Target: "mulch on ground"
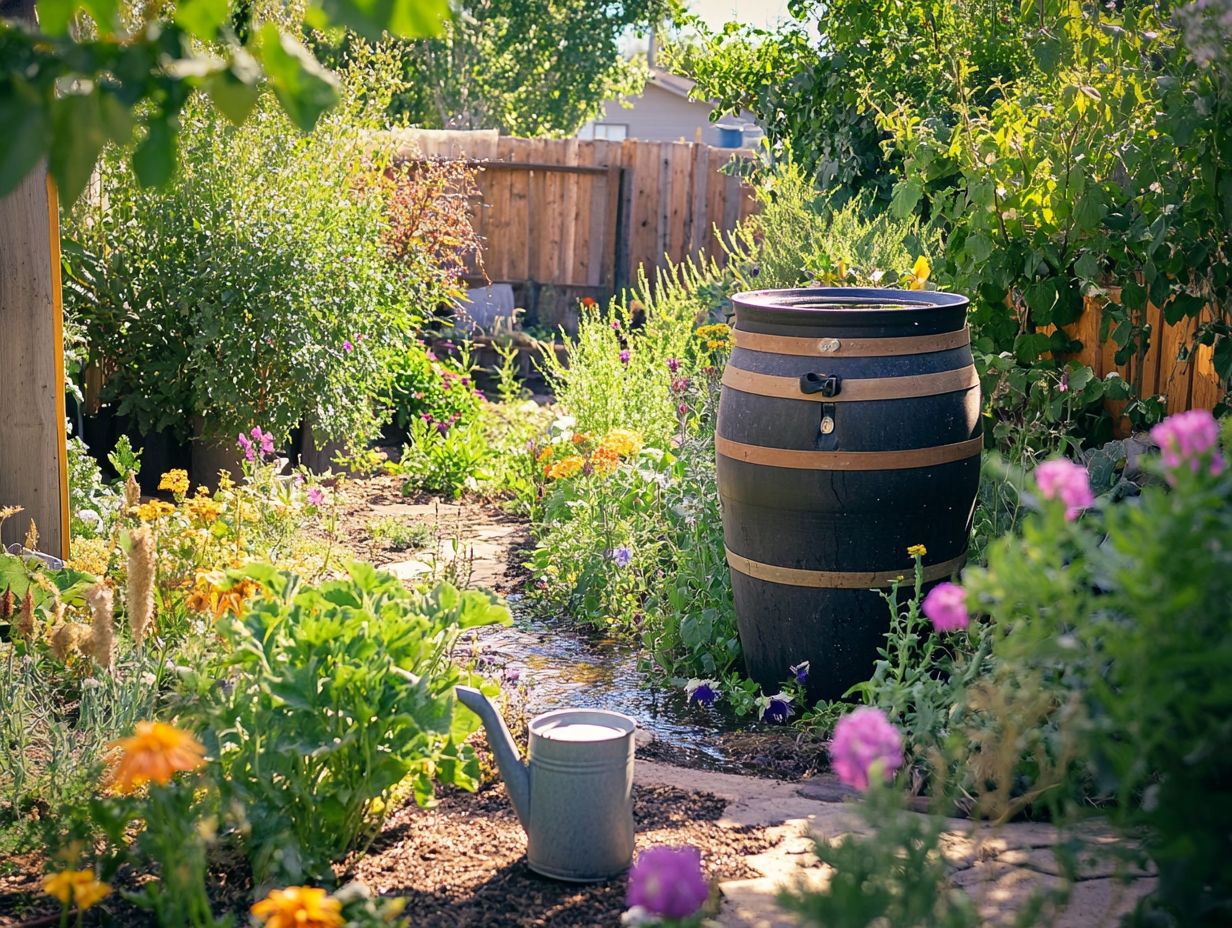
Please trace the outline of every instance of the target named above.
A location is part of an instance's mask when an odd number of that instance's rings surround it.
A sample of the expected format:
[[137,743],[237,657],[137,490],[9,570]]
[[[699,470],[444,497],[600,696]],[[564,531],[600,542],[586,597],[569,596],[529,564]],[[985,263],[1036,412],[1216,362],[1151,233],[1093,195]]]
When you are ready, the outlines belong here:
[[[621,877],[602,884],[569,884],[534,875],[525,862],[526,839],[501,784],[495,783],[474,794],[447,792],[435,808],[423,811],[411,805],[394,814],[368,855],[354,864],[353,873],[376,893],[408,899],[405,913],[416,928],[538,928],[597,928],[617,925],[625,908],[626,881]],[[722,827],[718,822],[726,804],[720,797],[671,788],[638,786],[633,793],[638,850],[653,846],[691,844],[700,848],[708,875],[722,880],[757,876],[742,859],[772,846],[762,828]]]

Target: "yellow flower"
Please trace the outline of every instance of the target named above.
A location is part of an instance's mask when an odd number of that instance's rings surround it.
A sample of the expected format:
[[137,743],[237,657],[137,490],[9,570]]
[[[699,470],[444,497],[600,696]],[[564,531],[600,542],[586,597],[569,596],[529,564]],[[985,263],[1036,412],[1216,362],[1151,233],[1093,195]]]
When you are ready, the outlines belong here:
[[619,454],[613,449],[606,446],[601,446],[592,453],[590,461],[593,472],[600,476],[606,476],[614,472],[619,465]]
[[152,522],[177,511],[175,506],[162,500],[153,500],[136,506],[136,515],[142,522]]
[[119,755],[112,763],[108,784],[111,789],[120,794],[131,794],[149,781],[165,786],[177,772],[195,770],[204,763],[204,746],[191,734],[163,722],[138,722],[133,736],[115,741],[109,747]]
[[251,913],[262,920],[267,928],[340,928],[344,925],[340,901],[328,896],[323,889],[303,886],[272,890],[266,898],[251,906]]
[[551,459],[554,453],[554,449],[551,445],[547,445],[538,455],[536,459],[538,463],[545,463]]
[[927,554],[927,550],[924,544],[918,544],[908,547],[907,552],[910,557],[922,557]]
[[106,539],[96,538],[91,539],[74,537],[71,540],[71,553],[69,565],[72,569],[98,577],[106,575],[110,554],[110,546]]
[[608,432],[601,443],[600,447],[609,449],[621,457],[630,457],[637,454],[643,448],[643,440],[640,434],[630,430],[617,428]]
[[163,474],[159,484],[159,490],[169,491],[174,495],[183,496],[189,491],[189,478],[187,472],[181,469],[173,469]]
[[91,870],[67,870],[47,876],[43,882],[43,891],[60,901],[66,907],[75,903],[80,910],[85,911],[107,896],[111,890],[110,885],[97,879]]
[[184,501],[183,508],[190,519],[204,525],[209,525],[216,521],[221,514],[222,506],[219,502],[207,496],[200,495]]
[[568,478],[574,476],[581,471],[585,464],[585,459],[578,455],[571,455],[547,467],[546,476],[551,479]]
[[908,283],[908,288],[912,290],[923,290],[931,274],[931,266],[926,256],[922,255],[915,260]]
[[253,579],[245,578],[229,586],[222,584],[220,575],[203,573],[198,574],[193,587],[186,597],[185,604],[190,610],[199,613],[210,613],[217,619],[229,612],[240,615],[248,601],[261,587]]

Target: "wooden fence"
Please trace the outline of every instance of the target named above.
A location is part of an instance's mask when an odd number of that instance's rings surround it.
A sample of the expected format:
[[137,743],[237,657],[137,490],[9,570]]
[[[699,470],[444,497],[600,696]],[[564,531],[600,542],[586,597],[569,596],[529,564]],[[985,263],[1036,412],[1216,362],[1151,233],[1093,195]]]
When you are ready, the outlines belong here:
[[720,170],[735,157],[749,157],[749,153],[685,142],[548,140],[501,137],[489,132],[412,131],[399,134],[401,157],[465,159],[482,167],[477,181],[480,192],[471,216],[483,241],[482,266],[473,268],[477,277],[537,287],[548,285],[564,291],[572,298],[608,295],[636,281],[639,265],[653,278],[658,268],[702,251],[721,259],[718,237],[757,209],[751,188]]

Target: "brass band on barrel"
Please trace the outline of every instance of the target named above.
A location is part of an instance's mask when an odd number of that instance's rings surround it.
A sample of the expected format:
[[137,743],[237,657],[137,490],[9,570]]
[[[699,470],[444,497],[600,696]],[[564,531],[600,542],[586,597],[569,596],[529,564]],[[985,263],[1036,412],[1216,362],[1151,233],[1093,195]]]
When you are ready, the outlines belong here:
[[[812,588],[861,589],[888,587],[898,580],[913,577],[914,568],[911,564],[897,570],[856,572],[825,571],[783,567],[755,561],[737,554],[725,548],[727,561],[731,569],[752,578],[787,585]],[[943,562],[923,567],[923,578],[926,583],[950,576],[965,564],[966,554]]]
[[893,470],[932,466],[971,458],[980,455],[983,441],[980,436],[956,443],[912,449],[875,451],[824,451],[783,449],[743,443],[715,435],[716,451],[727,458],[752,464],[795,469],[836,470]]
[[980,385],[974,365],[947,371],[890,378],[842,379],[840,392],[832,397],[820,393],[802,394],[799,377],[786,377],[762,374],[734,367],[729,364],[724,371],[722,382],[724,386],[749,394],[768,397],[826,403],[903,399],[937,395],[969,389]]
[[965,326],[959,330],[932,335],[879,338],[807,338],[791,336],[779,336],[748,332],[737,328],[732,331],[735,347],[753,351],[773,354],[812,357],[875,357],[923,354],[963,347],[970,344],[969,329]]

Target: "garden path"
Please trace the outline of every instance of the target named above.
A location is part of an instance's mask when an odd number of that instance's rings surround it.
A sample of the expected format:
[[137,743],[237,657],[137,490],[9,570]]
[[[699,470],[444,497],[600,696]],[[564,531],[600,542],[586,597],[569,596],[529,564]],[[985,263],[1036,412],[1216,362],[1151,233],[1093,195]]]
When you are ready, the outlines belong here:
[[[810,852],[813,837],[832,838],[868,830],[854,805],[852,791],[827,774],[785,780],[661,763],[643,755],[664,756],[654,750],[654,734],[641,732],[635,782],[645,790],[673,790],[720,799],[726,806],[713,825],[732,830],[733,840],[725,852],[740,855],[737,834],[759,838],[745,842],[743,877],[721,881],[722,907],[716,923],[724,928],[787,928],[798,924],[774,902],[778,888],[798,878],[815,884],[828,878],[825,869]],[[491,504],[468,500],[458,503],[403,499],[392,477],[355,481],[344,497],[344,536],[349,536],[350,546],[407,581],[435,575],[516,597],[525,576],[518,550],[530,541],[525,524]],[[954,869],[954,883],[974,899],[987,925],[1008,926],[1033,894],[1062,886],[1053,848],[1064,839],[1050,825],[1017,822],[995,830],[954,818],[943,839],[943,851]],[[1086,831],[1080,878],[1055,923],[1056,928],[1110,926],[1155,884],[1146,872],[1120,873],[1108,850],[1114,842],[1110,832]],[[431,548],[411,555],[375,550],[376,542],[364,531],[374,520],[391,518],[433,525]],[[457,795],[458,804],[476,803],[475,812],[491,815],[477,803],[507,804],[502,794]],[[680,753],[687,763],[694,754]]]

